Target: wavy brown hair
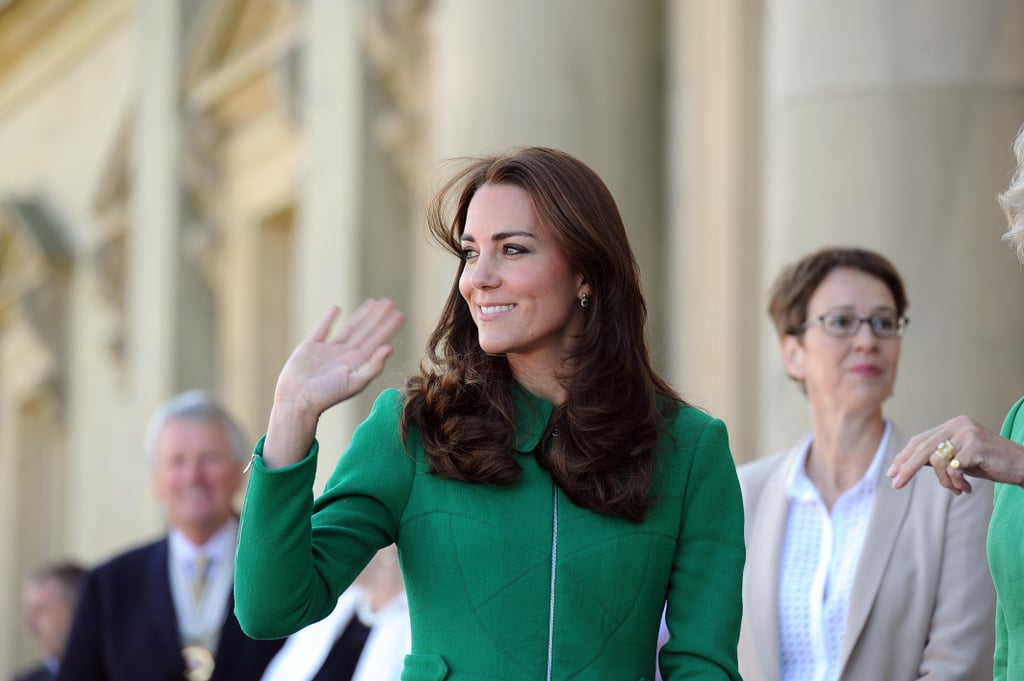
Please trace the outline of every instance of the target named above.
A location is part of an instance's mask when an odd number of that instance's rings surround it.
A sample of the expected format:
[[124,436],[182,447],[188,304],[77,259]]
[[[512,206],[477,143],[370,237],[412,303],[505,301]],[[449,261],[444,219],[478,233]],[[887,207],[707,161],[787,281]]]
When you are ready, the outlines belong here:
[[469,159],[441,188],[428,208],[426,220],[430,235],[460,259],[454,282],[417,374],[408,380],[401,426],[404,440],[412,424],[419,429],[432,473],[448,479],[508,486],[518,482],[522,469],[515,459],[514,379],[506,356],[486,354],[480,347],[477,329],[458,287],[463,268],[461,240],[471,200],[483,185],[507,185],[521,188],[530,195],[538,221],[547,227],[566,255],[573,271],[581,274],[591,290],[588,307],[576,311],[584,317],[583,331],[569,350],[558,378],[568,394],[565,403],[557,407],[548,428],[558,428],[558,438],[545,437],[535,454],[557,484],[575,504],[596,512],[641,522],[658,492],[651,487],[656,468],[654,450],[668,417],[683,401],[652,368],[644,334],[647,310],[640,288],[639,273],[619,211],[607,187],[592,169],[566,153],[547,148],[527,147],[504,154]]

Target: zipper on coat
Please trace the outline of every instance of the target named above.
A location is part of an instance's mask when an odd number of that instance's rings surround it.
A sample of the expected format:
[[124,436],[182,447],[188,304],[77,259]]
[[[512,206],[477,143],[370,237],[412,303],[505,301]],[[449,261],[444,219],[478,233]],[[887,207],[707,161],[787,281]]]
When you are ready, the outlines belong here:
[[557,564],[558,516],[558,486],[552,483],[553,503],[552,526],[551,561],[549,607],[549,623],[548,640],[546,681],[552,681],[553,653],[554,620],[555,612],[555,595]]

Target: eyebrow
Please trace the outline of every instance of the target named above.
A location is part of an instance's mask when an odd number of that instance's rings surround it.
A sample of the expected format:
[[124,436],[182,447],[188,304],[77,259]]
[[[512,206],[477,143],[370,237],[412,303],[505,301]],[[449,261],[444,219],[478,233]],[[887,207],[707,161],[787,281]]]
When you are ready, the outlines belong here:
[[[856,313],[856,306],[852,305],[841,305],[826,310],[820,314],[840,313],[845,312]],[[872,313],[888,312],[886,311],[896,312],[896,307],[894,306],[884,304],[872,308]]]
[[[526,237],[536,240],[537,236],[533,233],[526,231],[507,231],[493,234],[492,241],[499,241],[514,237]],[[463,233],[460,237],[461,241],[475,242],[477,240],[471,235]]]

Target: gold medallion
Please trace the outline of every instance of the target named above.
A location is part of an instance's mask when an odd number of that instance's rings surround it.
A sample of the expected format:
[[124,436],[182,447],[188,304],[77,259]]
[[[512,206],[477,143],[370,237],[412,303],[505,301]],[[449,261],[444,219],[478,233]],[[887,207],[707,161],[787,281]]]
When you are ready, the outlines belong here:
[[213,653],[205,647],[198,645],[189,645],[182,649],[182,653],[185,665],[185,678],[189,681],[208,681],[211,677],[215,666]]

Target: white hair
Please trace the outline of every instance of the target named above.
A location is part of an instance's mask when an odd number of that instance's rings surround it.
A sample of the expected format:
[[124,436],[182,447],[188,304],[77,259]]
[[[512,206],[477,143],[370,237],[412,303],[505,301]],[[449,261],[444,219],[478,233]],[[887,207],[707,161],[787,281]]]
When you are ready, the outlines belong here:
[[237,423],[229,413],[210,393],[200,390],[191,390],[173,397],[162,405],[151,418],[148,425],[145,438],[146,455],[150,465],[155,465],[160,435],[168,422],[182,420],[220,423],[225,429],[233,455],[241,463],[245,463],[249,458],[249,449],[246,439]]
[[1009,225],[1008,231],[1004,234],[1003,239],[1009,242],[1015,248],[1019,262],[1024,263],[1024,125],[1018,132],[1013,147],[1017,165],[1008,187],[998,198],[1006,214]]

